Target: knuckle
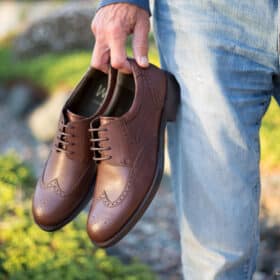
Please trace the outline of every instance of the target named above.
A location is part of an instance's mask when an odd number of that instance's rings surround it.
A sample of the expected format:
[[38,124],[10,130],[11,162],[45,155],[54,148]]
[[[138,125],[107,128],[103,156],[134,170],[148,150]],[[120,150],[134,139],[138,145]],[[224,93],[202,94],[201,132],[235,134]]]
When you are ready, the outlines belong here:
[[103,72],[106,72],[106,66],[104,65],[99,65],[91,64],[91,66],[95,69],[99,70]]
[[125,64],[125,59],[121,59],[119,58],[117,59],[112,59],[111,64],[114,68],[119,69],[124,68]]
[[92,61],[91,65],[93,68],[101,70],[101,66],[100,65],[93,62]]
[[101,36],[104,32],[104,26],[101,25],[101,24],[94,21],[93,21],[91,25],[91,29],[93,33],[96,37],[101,37]]
[[143,30],[146,30],[144,31],[149,32],[151,25],[150,20],[141,20],[140,24]]
[[149,19],[148,21],[144,21],[143,23],[143,27],[148,31],[150,30],[150,24],[151,26]]
[[135,38],[134,42],[133,43],[133,49],[138,51],[145,52],[147,51],[149,47],[148,40],[145,38]]
[[120,33],[122,33],[122,31],[119,25],[115,24],[111,25],[107,28],[107,31],[111,37],[115,37],[119,36]]
[[97,69],[101,69],[103,66],[101,62],[102,61],[99,61],[95,59],[93,59],[91,63],[92,66]]
[[134,47],[141,48],[147,48],[148,46],[148,39],[143,37],[144,38],[135,38],[133,42]]
[[91,24],[91,29],[94,34],[96,34],[97,29],[97,25],[94,19]]
[[133,49],[134,49],[134,51],[138,54],[146,54],[148,52],[148,48],[146,46],[140,45],[135,45]]

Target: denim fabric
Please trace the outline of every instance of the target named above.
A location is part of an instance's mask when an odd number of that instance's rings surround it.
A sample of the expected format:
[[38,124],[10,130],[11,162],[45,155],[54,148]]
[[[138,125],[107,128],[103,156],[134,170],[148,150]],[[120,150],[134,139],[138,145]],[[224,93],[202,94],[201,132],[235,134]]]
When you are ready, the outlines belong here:
[[100,8],[107,5],[115,3],[120,3],[122,2],[134,4],[144,9],[151,15],[149,3],[149,0],[123,0],[125,1],[119,0],[101,0],[99,3],[98,8]]
[[168,126],[169,151],[171,163],[171,173],[178,213],[181,238],[183,273],[185,280],[251,280],[255,268],[257,251],[259,240],[259,225],[258,220],[260,189],[259,166],[260,149],[259,132],[262,118],[274,93],[280,102],[278,75],[279,71],[278,33],[278,5],[276,0],[156,0],[154,12],[154,25],[162,66],[176,76],[181,86],[182,100],[176,123]]

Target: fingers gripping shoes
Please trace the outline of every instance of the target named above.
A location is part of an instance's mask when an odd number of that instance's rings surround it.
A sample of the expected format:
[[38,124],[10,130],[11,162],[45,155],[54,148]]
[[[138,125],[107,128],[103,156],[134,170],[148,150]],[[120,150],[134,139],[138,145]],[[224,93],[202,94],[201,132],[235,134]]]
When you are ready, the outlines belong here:
[[42,229],[49,231],[53,231],[62,227],[73,219],[84,207],[91,197],[96,173],[96,165],[92,158],[90,151],[90,135],[88,131],[90,123],[95,117],[104,112],[111,98],[116,79],[116,71],[112,69],[108,75],[94,69],[89,69],[66,103],[62,111],[58,127],[56,138],[54,139],[52,147],[42,175],[37,184],[33,200],[33,215],[36,222]]
[[175,121],[176,113],[179,102],[179,87],[175,79],[171,75],[151,65],[148,69],[140,69],[133,60],[132,63],[133,75],[118,75],[116,88],[112,98],[113,107],[109,116],[97,118],[91,122],[92,147],[98,170],[92,205],[89,213],[87,227],[88,233],[92,241],[99,246],[104,247],[111,246],[122,238],[140,218],[152,200],[159,186],[163,171],[164,155],[164,130],[167,121]]

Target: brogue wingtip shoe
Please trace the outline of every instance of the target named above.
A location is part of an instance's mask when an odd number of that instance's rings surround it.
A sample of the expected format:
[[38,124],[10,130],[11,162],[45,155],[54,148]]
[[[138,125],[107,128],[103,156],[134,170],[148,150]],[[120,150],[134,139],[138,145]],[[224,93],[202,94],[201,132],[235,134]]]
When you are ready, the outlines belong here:
[[75,218],[87,204],[92,196],[96,174],[96,164],[93,159],[93,155],[90,149],[91,145],[90,140],[89,126],[91,121],[99,115],[104,113],[110,101],[115,85],[117,71],[111,68],[108,75],[96,69],[90,68],[67,100],[62,110],[58,126],[57,133],[52,145],[51,151],[42,174],[38,181],[33,198],[32,211],[35,222],[43,229],[47,231],[54,231],[61,228]]
[[92,140],[94,155],[97,165],[97,176],[92,205],[89,214],[87,229],[89,236],[93,243],[101,247],[108,247],[113,245],[127,234],[142,216],[151,202],[159,187],[163,172],[164,154],[164,132],[167,121],[175,121],[180,98],[179,96],[180,90],[178,83],[172,75],[152,65],[145,69],[138,67],[136,61],[131,61],[133,75],[119,74],[113,97],[115,109],[111,107],[111,113],[105,117],[101,117],[91,123]]

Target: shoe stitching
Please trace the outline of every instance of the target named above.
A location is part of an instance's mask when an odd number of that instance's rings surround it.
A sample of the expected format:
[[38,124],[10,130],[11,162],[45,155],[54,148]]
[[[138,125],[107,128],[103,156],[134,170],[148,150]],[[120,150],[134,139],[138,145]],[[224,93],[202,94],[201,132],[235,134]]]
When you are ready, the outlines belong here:
[[85,179],[85,175],[91,167],[90,165],[80,177],[81,178],[75,185],[75,186],[71,192],[67,193],[64,191],[62,189],[57,178],[51,180],[47,183],[44,182],[45,173],[45,169],[42,176],[41,181],[40,187],[45,190],[52,191],[62,198],[64,198],[64,199],[72,195],[76,190],[78,185]]
[[58,195],[61,197],[64,197],[68,195],[61,189],[61,188],[57,179],[52,179],[54,180],[49,181],[47,184],[43,185],[42,186],[43,189],[47,189],[51,191],[53,191]]
[[151,94],[153,103],[155,105],[156,109],[160,109],[163,102],[163,99],[162,99],[160,94],[157,93],[160,91],[155,90],[155,89],[152,84],[150,79],[144,75],[143,74],[142,79],[143,79],[145,84],[147,84],[148,89]]
[[136,159],[134,164],[129,174],[129,178],[125,188],[124,189],[117,199],[115,201],[111,201],[108,196],[106,190],[103,191],[103,192],[97,200],[102,200],[105,206],[106,206],[109,208],[113,208],[119,206],[126,197],[131,188],[132,183],[134,176],[136,173],[136,169],[140,160],[144,154],[144,148],[140,149],[136,157]]

